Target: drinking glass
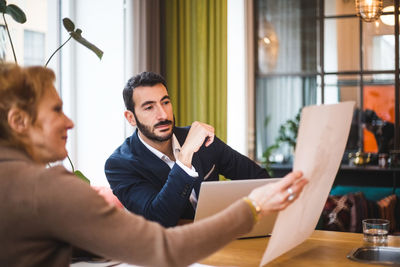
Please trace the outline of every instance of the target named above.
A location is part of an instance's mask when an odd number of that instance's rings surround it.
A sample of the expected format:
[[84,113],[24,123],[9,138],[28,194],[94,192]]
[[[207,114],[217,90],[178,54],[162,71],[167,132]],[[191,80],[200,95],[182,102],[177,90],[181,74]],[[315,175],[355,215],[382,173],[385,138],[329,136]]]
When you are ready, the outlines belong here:
[[368,243],[370,243],[376,245],[386,244],[388,239],[388,236],[390,221],[385,219],[366,219],[362,221],[364,237],[364,241]]

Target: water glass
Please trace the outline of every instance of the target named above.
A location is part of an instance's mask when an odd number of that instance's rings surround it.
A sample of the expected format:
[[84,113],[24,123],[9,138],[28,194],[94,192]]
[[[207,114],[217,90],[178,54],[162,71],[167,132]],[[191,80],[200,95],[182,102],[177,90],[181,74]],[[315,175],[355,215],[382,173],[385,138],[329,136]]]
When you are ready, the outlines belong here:
[[390,221],[385,219],[366,219],[362,221],[364,237],[364,241],[371,244],[375,245],[379,245],[386,244],[388,239],[388,236]]

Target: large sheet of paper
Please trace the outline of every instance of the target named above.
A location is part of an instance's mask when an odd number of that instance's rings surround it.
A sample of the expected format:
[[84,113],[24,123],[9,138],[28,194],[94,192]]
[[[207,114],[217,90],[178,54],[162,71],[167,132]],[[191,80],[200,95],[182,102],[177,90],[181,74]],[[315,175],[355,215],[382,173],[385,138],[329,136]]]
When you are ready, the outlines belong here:
[[269,262],[303,242],[312,234],[316,226],[340,165],[348,137],[351,124],[354,105],[354,102],[344,102],[337,104],[305,107],[302,111],[301,118],[297,140],[293,170],[300,170],[309,181],[299,198],[291,205],[287,208],[279,213],[267,248],[263,256],[260,266],[263,266]]

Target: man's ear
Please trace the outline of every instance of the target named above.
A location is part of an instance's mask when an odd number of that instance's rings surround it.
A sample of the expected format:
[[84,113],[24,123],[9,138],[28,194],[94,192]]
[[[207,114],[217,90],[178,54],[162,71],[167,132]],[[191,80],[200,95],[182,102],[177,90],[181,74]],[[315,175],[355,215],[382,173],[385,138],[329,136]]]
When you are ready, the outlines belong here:
[[23,133],[27,130],[29,125],[30,119],[29,115],[24,111],[20,109],[16,108],[11,108],[8,113],[8,125],[9,123],[11,129],[18,133]]
[[133,126],[136,126],[136,120],[134,115],[132,111],[126,110],[124,113],[124,115],[126,119],[129,123],[130,124]]

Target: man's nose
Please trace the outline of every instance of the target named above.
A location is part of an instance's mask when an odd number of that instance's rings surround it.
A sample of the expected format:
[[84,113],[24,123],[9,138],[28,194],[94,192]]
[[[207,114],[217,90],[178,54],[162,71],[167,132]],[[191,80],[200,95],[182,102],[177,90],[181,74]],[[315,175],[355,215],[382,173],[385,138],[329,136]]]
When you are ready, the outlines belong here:
[[165,120],[167,117],[167,113],[164,109],[163,106],[158,106],[157,118],[161,120]]

